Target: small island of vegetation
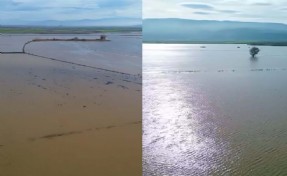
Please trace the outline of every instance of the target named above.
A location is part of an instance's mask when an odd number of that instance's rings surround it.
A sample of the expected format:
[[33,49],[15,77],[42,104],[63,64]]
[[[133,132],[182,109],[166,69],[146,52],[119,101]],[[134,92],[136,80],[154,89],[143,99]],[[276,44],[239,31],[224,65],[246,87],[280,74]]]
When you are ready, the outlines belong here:
[[250,52],[250,54],[252,57],[253,58],[259,53],[260,49],[256,47],[252,47],[249,52]]

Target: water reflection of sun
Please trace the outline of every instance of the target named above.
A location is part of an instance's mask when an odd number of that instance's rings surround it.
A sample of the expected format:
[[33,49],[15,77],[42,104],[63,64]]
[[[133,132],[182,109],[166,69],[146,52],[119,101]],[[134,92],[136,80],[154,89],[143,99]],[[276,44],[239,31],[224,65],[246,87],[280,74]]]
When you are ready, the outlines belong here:
[[144,123],[143,145],[144,149],[144,170],[151,170],[160,174],[166,174],[172,172],[175,174],[181,174],[185,175],[186,173],[203,174],[211,173],[220,164],[216,160],[224,154],[224,149],[219,147],[217,136],[218,127],[214,119],[214,114],[209,106],[206,98],[193,86],[182,82],[180,77],[172,75],[158,74],[154,74],[144,76],[144,94],[143,107],[144,111],[143,115]]

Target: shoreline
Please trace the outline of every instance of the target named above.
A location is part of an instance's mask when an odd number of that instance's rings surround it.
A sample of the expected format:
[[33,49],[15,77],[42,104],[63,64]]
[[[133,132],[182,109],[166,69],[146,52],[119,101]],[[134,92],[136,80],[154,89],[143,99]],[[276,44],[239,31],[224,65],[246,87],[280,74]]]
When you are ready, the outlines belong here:
[[37,26],[9,26],[0,26],[0,35],[7,34],[89,34],[110,33],[125,33],[138,32],[142,32],[142,27],[140,26],[130,26],[116,27],[118,26],[112,27],[98,27],[94,26],[80,27],[74,26],[76,27],[70,26],[72,27],[57,26],[53,27]]
[[174,41],[176,42],[170,41],[172,42],[166,41],[143,41],[143,44],[243,44],[247,45],[256,46],[287,46],[287,42],[200,42],[186,41],[188,42],[180,41]]

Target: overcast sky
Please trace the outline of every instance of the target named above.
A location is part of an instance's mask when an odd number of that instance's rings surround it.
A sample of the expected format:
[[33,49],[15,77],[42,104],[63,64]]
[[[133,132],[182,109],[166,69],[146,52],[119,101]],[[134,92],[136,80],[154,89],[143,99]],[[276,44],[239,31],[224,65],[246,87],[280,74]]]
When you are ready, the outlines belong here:
[[272,22],[287,23],[287,0],[143,0],[143,18],[183,18],[187,19],[210,20],[227,20],[242,21],[265,22]]
[[124,17],[141,18],[142,13],[141,10],[142,3],[141,0],[0,0],[0,23],[7,21],[13,21],[17,24],[17,21],[26,20],[32,21],[53,20],[73,20],[90,19],[111,18]]

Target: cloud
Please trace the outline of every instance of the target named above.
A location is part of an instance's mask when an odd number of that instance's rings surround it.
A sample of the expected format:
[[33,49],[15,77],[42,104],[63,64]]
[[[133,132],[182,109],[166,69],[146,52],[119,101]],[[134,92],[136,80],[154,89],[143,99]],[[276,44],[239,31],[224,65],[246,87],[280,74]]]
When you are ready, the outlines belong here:
[[230,10],[216,10],[219,12],[230,14],[238,13],[238,11]]
[[185,3],[181,3],[181,7],[182,6],[189,8],[195,9],[208,10],[212,10],[215,9],[211,6],[206,4],[197,4]]
[[261,3],[257,2],[259,3],[254,3],[251,5],[258,6],[271,6],[273,4],[269,3]]
[[204,15],[209,15],[211,13],[205,12],[193,12],[193,14]]
[[16,24],[22,20],[38,21],[41,20],[73,20],[90,19],[113,18],[118,18],[122,17],[127,18],[141,18],[141,7],[142,5],[140,0],[0,0],[0,25],[7,21],[11,22],[12,21]]
[[[142,0],[143,4],[143,18],[181,18],[186,19],[209,20],[224,20],[235,21],[258,22],[264,22],[287,23],[287,0]],[[188,5],[189,4],[200,4],[205,6],[200,6]],[[210,15],[201,12],[210,13]],[[268,8],[268,11],[265,9]]]
[[[181,3],[181,6],[187,7],[192,9],[201,10],[206,10],[216,12],[231,14],[237,13],[237,11],[231,10],[221,10],[217,9],[210,5],[204,4],[197,4],[185,3]],[[206,15],[211,13],[203,12],[194,12],[194,14]]]

